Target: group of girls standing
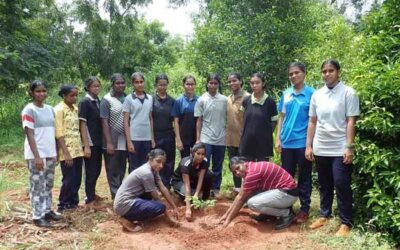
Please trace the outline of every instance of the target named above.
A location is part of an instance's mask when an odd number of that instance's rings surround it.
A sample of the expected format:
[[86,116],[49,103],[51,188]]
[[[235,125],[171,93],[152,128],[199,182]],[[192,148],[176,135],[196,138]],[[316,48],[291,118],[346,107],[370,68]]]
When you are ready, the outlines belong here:
[[[266,83],[262,74],[254,73],[250,79],[251,94],[242,89],[243,80],[240,74],[235,72],[228,75],[227,80],[231,93],[227,98],[221,93],[222,81],[216,73],[207,76],[205,93],[200,96],[195,95],[196,79],[189,74],[182,79],[184,93],[175,100],[167,92],[169,81],[166,74],[157,75],[155,81],[155,95],[145,93],[145,76],[137,71],[131,75],[133,93],[125,95],[126,82],[121,73],[112,74],[111,89],[100,102],[101,82],[95,77],[89,77],[85,82],[86,95],[76,107],[78,88],[72,85],[63,85],[58,93],[63,100],[53,109],[44,103],[47,94],[46,85],[43,81],[33,81],[28,88],[34,102],[27,105],[22,113],[23,125],[26,132],[25,154],[30,172],[31,195],[34,223],[40,226],[49,226],[49,220],[57,220],[61,217],[51,210],[51,190],[54,178],[54,167],[58,157],[63,175],[58,207],[59,211],[76,208],[79,202],[78,193],[81,183],[83,161],[85,168],[85,188],[87,205],[103,199],[96,194],[95,188],[101,169],[102,155],[104,155],[106,170],[111,196],[113,201],[125,176],[127,159],[129,163],[129,173],[144,165],[152,148],[162,149],[165,154],[164,167],[160,168],[160,180],[167,189],[172,188],[186,199],[186,218],[191,219],[190,199],[192,195],[198,196],[201,191],[204,199],[219,193],[222,177],[222,168],[226,147],[230,158],[240,155],[250,161],[269,161],[273,155],[273,131],[278,123],[275,150],[281,154],[282,166],[293,177],[299,167],[299,193],[301,208],[295,219],[299,223],[307,221],[310,207],[312,160],[316,160],[321,192],[321,218],[310,226],[316,228],[323,226],[332,213],[333,188],[336,188],[339,210],[343,228],[350,228],[352,221],[351,167],[353,152],[355,118],[359,115],[358,99],[353,89],[344,85],[340,80],[340,64],[335,60],[326,60],[321,68],[325,86],[317,91],[305,84],[306,67],[298,61],[289,65],[288,74],[292,86],[284,91],[277,108],[275,101],[265,92]],[[180,151],[181,161],[175,171],[175,148]],[[234,189],[238,192],[241,186],[241,179],[234,176]],[[56,154],[56,141],[59,150]]]

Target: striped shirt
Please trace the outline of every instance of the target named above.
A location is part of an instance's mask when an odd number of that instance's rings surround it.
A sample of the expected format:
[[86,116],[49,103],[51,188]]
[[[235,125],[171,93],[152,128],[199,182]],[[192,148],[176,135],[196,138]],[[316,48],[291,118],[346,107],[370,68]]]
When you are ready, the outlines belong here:
[[262,161],[260,162],[245,162],[246,170],[244,179],[243,190],[246,192],[250,192],[258,190],[263,191],[274,189],[280,189],[289,190],[293,189],[297,187],[295,180],[291,176],[291,175],[278,165],[271,162]]

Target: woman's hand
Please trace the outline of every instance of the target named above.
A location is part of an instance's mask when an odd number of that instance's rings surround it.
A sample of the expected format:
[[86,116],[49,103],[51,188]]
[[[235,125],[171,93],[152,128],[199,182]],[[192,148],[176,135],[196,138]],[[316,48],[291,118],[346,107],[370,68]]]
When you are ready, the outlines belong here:
[[70,155],[68,151],[64,156],[65,160],[65,163],[66,167],[72,167],[73,165],[73,159]]
[[181,140],[177,139],[176,142],[176,146],[179,151],[182,151],[183,149],[183,145]]
[[106,147],[107,154],[112,155],[114,154],[114,148],[112,144],[113,143],[108,143]]
[[314,159],[313,151],[312,147],[306,147],[305,156],[306,159],[310,161],[313,161]]
[[84,157],[86,158],[90,158],[91,156],[91,151],[90,147],[84,147]]
[[135,148],[132,142],[130,141],[129,140],[127,144],[128,148],[128,151],[131,153],[136,153]]
[[40,157],[36,158],[35,156],[34,162],[35,166],[38,171],[42,171],[44,168],[44,163],[43,161]]
[[281,143],[280,139],[277,138],[275,144],[275,149],[277,153],[281,153],[282,152]]
[[352,163],[353,161],[354,154],[354,150],[350,148],[346,148],[343,155],[343,163],[347,165]]
[[190,208],[187,208],[185,214],[185,218],[188,222],[192,221],[192,212]]

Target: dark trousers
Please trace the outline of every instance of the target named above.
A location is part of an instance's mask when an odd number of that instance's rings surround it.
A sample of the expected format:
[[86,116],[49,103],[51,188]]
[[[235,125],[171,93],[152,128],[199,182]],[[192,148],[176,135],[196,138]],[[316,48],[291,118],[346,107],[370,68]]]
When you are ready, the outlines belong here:
[[292,177],[295,177],[296,171],[296,167],[298,167],[298,174],[299,172],[298,182],[299,196],[301,207],[301,211],[308,213],[310,209],[311,198],[312,186],[312,162],[308,161],[305,157],[305,148],[292,149],[282,148],[281,156],[282,166]]
[[333,157],[315,156],[316,160],[319,184],[320,186],[320,215],[324,217],[330,217],[332,214],[332,206],[334,195],[334,187],[336,191],[337,201],[341,223],[350,226],[352,225],[352,196],[351,183],[352,165],[343,165],[343,157]]
[[[213,184],[214,176],[208,169],[204,177],[201,190],[202,194],[202,195],[201,199],[205,200],[209,199],[211,190]],[[179,194],[183,199],[185,195],[185,187],[183,181],[172,182],[172,186],[175,192]],[[194,176],[196,177],[190,177],[191,195],[194,195],[195,192],[197,187],[198,180],[198,176]]]
[[[229,160],[230,163],[230,159],[236,156],[239,156],[239,148],[237,147],[229,146],[227,147]],[[242,181],[240,177],[237,177],[232,173],[234,185],[235,188],[239,188],[241,187],[241,183]]]
[[175,136],[169,136],[171,137],[160,138],[156,138],[156,148],[160,148],[164,150],[166,153],[167,157],[166,162],[163,167],[161,171],[159,173],[164,185],[169,189],[170,189],[170,184],[171,178],[173,174],[175,163],[176,150],[175,141]]
[[85,188],[86,198],[85,202],[88,203],[94,201],[95,197],[95,189],[97,181],[98,178],[101,172],[102,156],[102,147],[100,146],[92,146],[90,147],[91,151],[91,157],[87,159],[88,158],[84,158],[85,180]]
[[212,163],[212,171],[215,177],[214,182],[213,180],[213,185],[212,189],[216,190],[220,190],[220,188],[222,180],[222,170],[225,153],[225,146],[217,145],[205,144],[206,148],[206,156],[209,162]]
[[104,155],[105,163],[107,178],[109,186],[112,199],[114,200],[117,191],[122,183],[122,181],[124,178],[126,171],[127,150],[115,150],[113,155],[107,154],[107,150],[103,150]]
[[142,165],[147,162],[147,155],[151,150],[152,146],[151,141],[132,141],[133,144],[136,152],[134,153],[128,152],[129,162],[129,167],[128,172],[130,173]]
[[60,162],[62,174],[62,183],[59,196],[59,201],[58,208],[62,210],[63,209],[75,207],[79,204],[79,191],[81,183],[82,175],[82,164],[83,160],[82,157],[77,157],[73,159],[73,165],[69,167],[65,166],[65,161]]
[[183,158],[191,155],[191,151],[190,153],[191,147],[193,147],[193,145],[183,145],[183,149],[181,150],[180,151],[181,159],[183,159]]
[[158,201],[152,200],[150,194],[146,193],[140,197],[135,199],[134,203],[130,209],[123,217],[129,220],[130,221],[145,221],[156,217],[164,213],[166,209],[166,207],[162,202]]

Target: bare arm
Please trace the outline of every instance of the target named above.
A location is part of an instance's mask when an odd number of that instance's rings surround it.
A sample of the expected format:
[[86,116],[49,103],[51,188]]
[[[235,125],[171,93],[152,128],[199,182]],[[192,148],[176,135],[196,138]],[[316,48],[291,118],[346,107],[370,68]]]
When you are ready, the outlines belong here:
[[108,119],[102,118],[101,121],[102,125],[103,135],[105,139],[106,145],[107,154],[111,154],[110,155],[114,154],[114,148],[112,143],[111,136],[110,127],[108,123]]
[[66,166],[68,167],[72,167],[73,165],[73,161],[72,157],[71,157],[67,147],[63,136],[57,139],[58,145],[61,149],[63,153],[65,161]]
[[176,139],[176,146],[178,150],[183,150],[183,146],[180,135],[180,134],[179,117],[174,117],[174,128]]
[[353,145],[355,137],[355,129],[356,117],[354,116],[350,116],[352,117],[347,117],[347,124],[346,137],[347,143],[346,148],[343,155],[343,163],[346,164],[351,164],[353,160],[354,152]]
[[248,196],[252,193],[248,192],[244,192],[242,188],[241,191],[239,193],[236,197],[233,203],[229,209],[223,217],[222,219],[221,217],[221,222],[224,222],[223,227],[227,227],[230,223],[237,215],[240,210],[243,206]]
[[307,132],[306,149],[305,156],[307,160],[312,161],[314,160],[314,158],[312,144],[314,137],[316,128],[317,118],[316,116],[313,116],[309,118]]
[[278,153],[281,153],[282,149],[281,147],[281,143],[280,136],[283,122],[285,115],[285,113],[280,113],[280,114],[277,125],[276,139],[275,144],[275,148]]
[[128,112],[123,112],[124,130],[127,143],[128,151],[132,153],[135,153],[135,149],[133,144],[131,140],[130,130],[129,119],[130,121],[130,116]]
[[79,124],[81,136],[84,146],[84,157],[86,158],[90,158],[91,154],[91,152],[89,142],[89,137],[87,128],[87,124],[86,121],[82,120],[79,120]]
[[35,166],[37,170],[42,171],[44,167],[44,164],[42,159],[41,159],[38,151],[36,142],[34,136],[34,130],[27,127],[24,128],[26,129],[24,129],[27,136],[28,143],[33,154],[35,159]]
[[196,143],[199,142],[200,142],[200,138],[202,127],[203,117],[201,116],[199,117],[198,118],[196,122]]
[[195,193],[195,196],[198,196],[201,190],[203,183],[204,178],[207,170],[205,169],[201,169],[198,177],[198,180]]

